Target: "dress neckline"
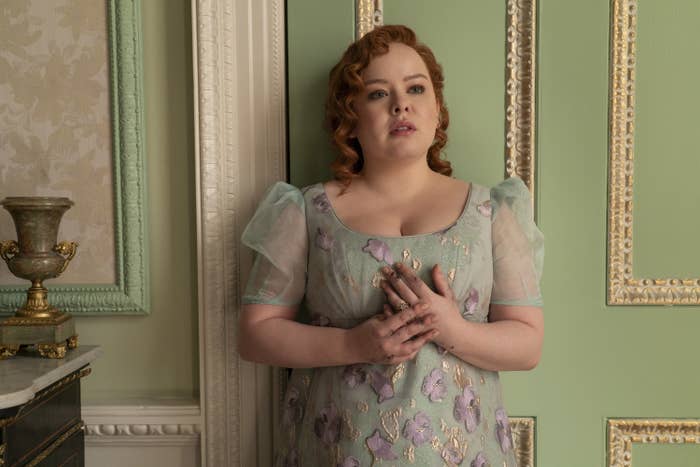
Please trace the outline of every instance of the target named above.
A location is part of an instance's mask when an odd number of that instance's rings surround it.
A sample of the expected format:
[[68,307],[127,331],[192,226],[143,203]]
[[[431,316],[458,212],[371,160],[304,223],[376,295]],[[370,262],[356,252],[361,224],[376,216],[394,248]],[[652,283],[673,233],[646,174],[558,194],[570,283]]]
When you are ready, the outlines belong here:
[[428,237],[443,233],[457,225],[466,214],[471,203],[475,186],[473,182],[469,182],[469,191],[465,202],[461,212],[457,218],[449,225],[433,232],[408,235],[395,236],[377,235],[358,231],[351,228],[344,223],[337,214],[331,202],[323,182],[319,182],[317,185],[328,202],[329,212],[340,226],[345,230],[353,234],[365,237],[367,237],[390,240],[396,240]]

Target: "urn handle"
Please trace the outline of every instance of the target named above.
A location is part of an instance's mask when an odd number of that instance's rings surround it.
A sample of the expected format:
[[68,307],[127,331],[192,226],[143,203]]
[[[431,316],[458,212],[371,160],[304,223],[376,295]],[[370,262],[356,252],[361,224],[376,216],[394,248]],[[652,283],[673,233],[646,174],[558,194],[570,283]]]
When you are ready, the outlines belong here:
[[18,243],[14,240],[8,240],[4,241],[0,241],[0,256],[4,260],[9,263],[12,258],[19,253],[19,248]]
[[53,250],[62,256],[64,256],[66,260],[58,273],[59,274],[65,271],[69,263],[75,255],[79,243],[71,242],[63,241],[54,246]]

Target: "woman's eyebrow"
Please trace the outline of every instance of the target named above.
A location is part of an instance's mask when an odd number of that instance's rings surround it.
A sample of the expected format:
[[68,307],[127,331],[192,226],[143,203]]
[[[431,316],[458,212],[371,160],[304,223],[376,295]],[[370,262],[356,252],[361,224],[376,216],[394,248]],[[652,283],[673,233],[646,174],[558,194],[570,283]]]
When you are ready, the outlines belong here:
[[[404,77],[403,81],[409,81],[413,79],[419,78],[428,79],[424,74],[420,73],[416,73],[416,74],[409,75],[405,77]],[[371,79],[364,82],[365,86],[370,85],[368,84],[381,83],[386,84],[389,82],[385,79],[379,78],[375,79]]]

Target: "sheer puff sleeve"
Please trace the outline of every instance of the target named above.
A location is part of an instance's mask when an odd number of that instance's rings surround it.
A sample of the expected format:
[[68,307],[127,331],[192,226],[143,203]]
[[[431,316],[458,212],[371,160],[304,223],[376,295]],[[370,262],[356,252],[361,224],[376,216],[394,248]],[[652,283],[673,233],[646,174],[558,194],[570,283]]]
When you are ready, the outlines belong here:
[[255,257],[242,300],[242,304],[268,304],[290,306],[300,304],[305,293],[308,242],[304,198],[300,190],[293,186],[282,182],[278,182],[267,190],[253,217],[246,227],[242,235],[242,243],[255,252]]
[[491,189],[491,205],[493,264],[493,282],[491,300],[491,304],[530,306],[543,306],[540,290],[540,280],[543,266],[544,252],[543,234],[534,223],[531,202],[531,195],[521,178],[511,177]]

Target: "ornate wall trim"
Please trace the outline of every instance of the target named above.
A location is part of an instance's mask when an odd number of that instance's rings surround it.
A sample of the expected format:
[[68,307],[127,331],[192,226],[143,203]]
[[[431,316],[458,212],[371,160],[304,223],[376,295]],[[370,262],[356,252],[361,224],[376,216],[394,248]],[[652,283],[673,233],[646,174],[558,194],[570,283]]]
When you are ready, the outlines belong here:
[[647,420],[635,419],[607,419],[607,439],[608,467],[632,467],[633,463],[632,451],[633,443],[648,444],[700,444],[700,420],[651,419]]
[[608,288],[607,305],[700,305],[700,278],[634,278],[633,273],[633,197],[634,163],[635,97],[637,6],[637,0],[613,0],[611,18],[609,116],[610,138],[609,142],[608,215],[608,254],[607,258],[608,276]]
[[535,467],[535,437],[536,417],[509,417],[510,426],[512,431],[514,448],[518,467]]
[[355,38],[359,39],[375,27],[383,24],[383,0],[355,0],[356,11],[355,18]]
[[[115,266],[116,284],[110,285],[50,286],[50,302],[63,311],[83,315],[124,314],[145,314],[149,313],[148,272],[146,245],[144,138],[144,120],[142,79],[141,0],[108,0],[108,24],[111,102],[112,106],[113,188],[115,219]],[[27,286],[0,287],[0,312],[15,312],[25,301]]]
[[268,367],[241,362],[236,351],[236,328],[240,303],[240,288],[245,278],[240,276],[239,265],[245,270],[250,265],[250,254],[239,247],[242,229],[264,191],[273,181],[286,179],[285,68],[284,1],[278,0],[261,2],[250,0],[192,0],[196,138],[197,202],[197,232],[201,400],[203,420],[202,466],[271,465],[272,439],[276,389],[279,385],[278,372]]
[[199,405],[190,403],[185,405],[161,406],[149,406],[139,405],[87,406],[82,409],[82,416],[85,422],[86,446],[141,446],[145,445],[154,446],[198,446],[200,441],[201,427],[201,415]]
[[[505,178],[519,176],[531,190],[534,206],[535,182],[536,85],[536,56],[537,0],[506,0],[506,54],[505,69],[506,77],[505,100],[506,113],[505,132]],[[383,24],[382,9],[382,1],[356,0],[356,37],[361,37],[375,26]]]

